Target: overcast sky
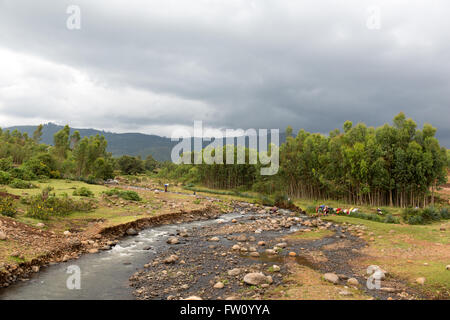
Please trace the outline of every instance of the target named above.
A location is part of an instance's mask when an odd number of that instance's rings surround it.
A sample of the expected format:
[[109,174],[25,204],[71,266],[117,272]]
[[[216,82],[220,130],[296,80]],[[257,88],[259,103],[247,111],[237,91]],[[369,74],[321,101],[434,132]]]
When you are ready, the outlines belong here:
[[[170,136],[173,129],[181,127],[192,128],[194,120],[203,120],[204,126],[219,128],[284,128],[289,124],[296,130],[304,128],[310,131],[327,133],[347,120],[378,126],[390,121],[398,112],[403,111],[421,126],[427,121],[438,128],[438,135],[443,145],[450,148],[450,2],[446,1],[383,1],[347,0],[343,1],[259,0],[122,0],[62,0],[46,1],[0,0],[0,126],[54,122],[84,128],[90,127],[117,132],[141,132]],[[68,5],[77,5],[81,10],[81,29],[67,29]],[[380,10],[380,24],[378,29],[376,15],[373,6]]]

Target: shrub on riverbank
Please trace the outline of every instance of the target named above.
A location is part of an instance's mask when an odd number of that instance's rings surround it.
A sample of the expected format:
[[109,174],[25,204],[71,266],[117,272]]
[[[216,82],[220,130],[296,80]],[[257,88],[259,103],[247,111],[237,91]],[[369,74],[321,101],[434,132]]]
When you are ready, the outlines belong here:
[[19,179],[13,179],[13,181],[8,185],[12,188],[19,189],[30,189],[37,188],[37,186],[28,181],[26,181]]
[[438,221],[443,220],[450,219],[450,213],[447,208],[443,208],[439,210],[433,207],[427,207],[423,209],[415,208],[408,208],[404,209],[402,213],[402,217],[403,221],[409,224],[414,225],[420,225],[427,224]]
[[74,212],[89,212],[92,208],[92,203],[87,201],[79,200],[75,200],[70,198],[66,196],[60,197],[54,196],[50,196],[47,198],[40,195],[32,197],[28,200],[29,207],[26,214],[29,217],[38,219],[42,220],[46,220],[53,216],[64,216]]
[[4,216],[13,217],[17,214],[17,208],[13,198],[11,197],[0,197],[0,214]]
[[125,200],[136,201],[141,201],[141,198],[137,192],[129,190],[123,190],[115,188],[103,192],[108,196],[117,196]]
[[373,214],[368,214],[360,212],[351,212],[348,216],[377,222],[384,223],[391,223],[396,224],[400,223],[399,219],[389,214],[385,216],[381,216]]
[[73,196],[88,197],[94,197],[94,193],[92,191],[85,187],[81,187],[73,191]]

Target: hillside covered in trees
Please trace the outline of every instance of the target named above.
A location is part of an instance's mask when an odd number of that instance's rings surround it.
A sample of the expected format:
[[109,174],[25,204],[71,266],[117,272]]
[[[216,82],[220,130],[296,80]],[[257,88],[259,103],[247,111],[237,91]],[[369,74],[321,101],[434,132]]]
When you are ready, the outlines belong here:
[[[108,142],[107,151],[111,153],[114,157],[119,157],[123,155],[138,156],[145,158],[149,155],[151,155],[159,161],[166,161],[170,160],[170,153],[173,146],[175,144],[170,138],[144,134],[140,133],[115,133],[92,129],[82,129],[70,128],[70,134],[72,134],[76,131],[78,131],[81,138],[87,137],[104,136]],[[43,124],[42,133],[42,143],[49,145],[53,145],[54,141],[54,135],[65,127],[53,123]],[[12,132],[16,130],[24,134],[28,134],[28,136],[32,136],[33,132],[37,129],[37,126],[15,126],[6,129]]]
[[258,169],[259,165],[242,164],[238,165],[167,165],[159,174],[163,176],[177,178],[182,177],[186,182],[201,183],[212,188],[227,188],[250,189],[268,194],[283,193],[289,196],[310,199],[333,199],[347,202],[373,205],[418,206],[426,206],[433,203],[436,189],[447,182],[447,173],[448,159],[447,150],[439,145],[439,141],[435,137],[436,129],[428,124],[419,130],[414,120],[407,118],[401,113],[393,119],[393,125],[386,124],[378,128],[368,127],[362,123],[355,125],[348,121],[344,123],[343,130],[335,129],[327,136],[317,133],[312,133],[301,130],[293,137],[291,128],[286,129],[287,141],[280,146],[280,170],[275,176],[261,176]]
[[36,129],[31,138],[27,133],[23,134],[17,130],[12,131],[0,129],[0,184],[9,184],[12,180],[23,181],[28,181],[43,178],[108,179],[113,177],[113,162],[111,154],[106,151],[107,145],[106,139],[99,135],[81,138],[79,131],[74,131],[71,135],[69,126],[65,126],[62,130],[55,133],[53,146],[40,143],[42,135],[42,125]]

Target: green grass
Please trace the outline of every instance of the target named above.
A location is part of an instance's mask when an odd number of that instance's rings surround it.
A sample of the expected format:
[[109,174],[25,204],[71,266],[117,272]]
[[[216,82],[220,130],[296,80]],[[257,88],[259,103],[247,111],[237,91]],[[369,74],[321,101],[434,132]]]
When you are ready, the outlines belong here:
[[424,241],[428,241],[437,243],[448,244],[450,243],[450,234],[447,232],[444,233],[440,232],[440,227],[444,222],[438,222],[428,225],[422,225],[390,224],[383,223],[344,216],[324,216],[322,220],[333,221],[339,223],[347,223],[363,225],[367,227],[370,231],[374,232],[374,236],[382,236],[389,235],[391,230],[394,230],[395,234],[406,235],[410,236],[414,239]]
[[[56,194],[58,196],[65,194],[72,196],[74,190],[84,187],[87,188],[94,193],[94,197],[98,197],[104,191],[108,190],[108,188],[104,186],[100,185],[93,185],[85,183],[80,181],[75,181],[58,179],[52,179],[47,182],[41,183],[37,181],[31,181],[40,188],[32,189],[18,189],[12,188],[7,186],[3,187],[8,193],[21,196],[32,195],[36,195],[41,193],[44,188],[48,187],[52,187],[53,189],[51,192]],[[83,197],[74,196],[74,198],[81,198]]]
[[[318,201],[299,199],[294,199],[294,204],[301,208],[305,210],[310,206],[316,207],[323,204],[333,208],[339,208],[346,209],[355,208],[359,208],[361,212],[367,213],[371,213],[376,214],[378,207],[374,207],[365,205],[358,205],[345,203],[340,201],[330,200],[318,200]],[[379,207],[383,212],[387,212],[395,216],[400,216],[403,208],[391,207]]]

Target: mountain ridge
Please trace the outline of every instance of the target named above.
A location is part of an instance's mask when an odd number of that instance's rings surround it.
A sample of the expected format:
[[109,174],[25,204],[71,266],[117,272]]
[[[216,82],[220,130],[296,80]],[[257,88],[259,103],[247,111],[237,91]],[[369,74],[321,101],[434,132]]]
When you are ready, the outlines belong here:
[[[82,138],[97,135],[104,135],[108,143],[107,151],[116,157],[124,155],[139,156],[145,159],[148,155],[152,155],[158,161],[171,161],[171,152],[174,146],[180,142],[171,140],[171,138],[154,135],[135,132],[136,133],[117,133],[96,129],[87,129],[71,128],[71,134],[75,131],[79,131]],[[43,125],[43,133],[41,142],[49,145],[53,145],[53,135],[64,127],[64,126],[50,122]],[[23,133],[27,133],[31,137],[38,126],[28,125],[20,125],[3,128],[11,131],[17,130]],[[285,139],[285,134],[280,132],[280,145]],[[211,142],[207,141],[203,141],[203,148]],[[270,134],[268,139],[270,142]]]

